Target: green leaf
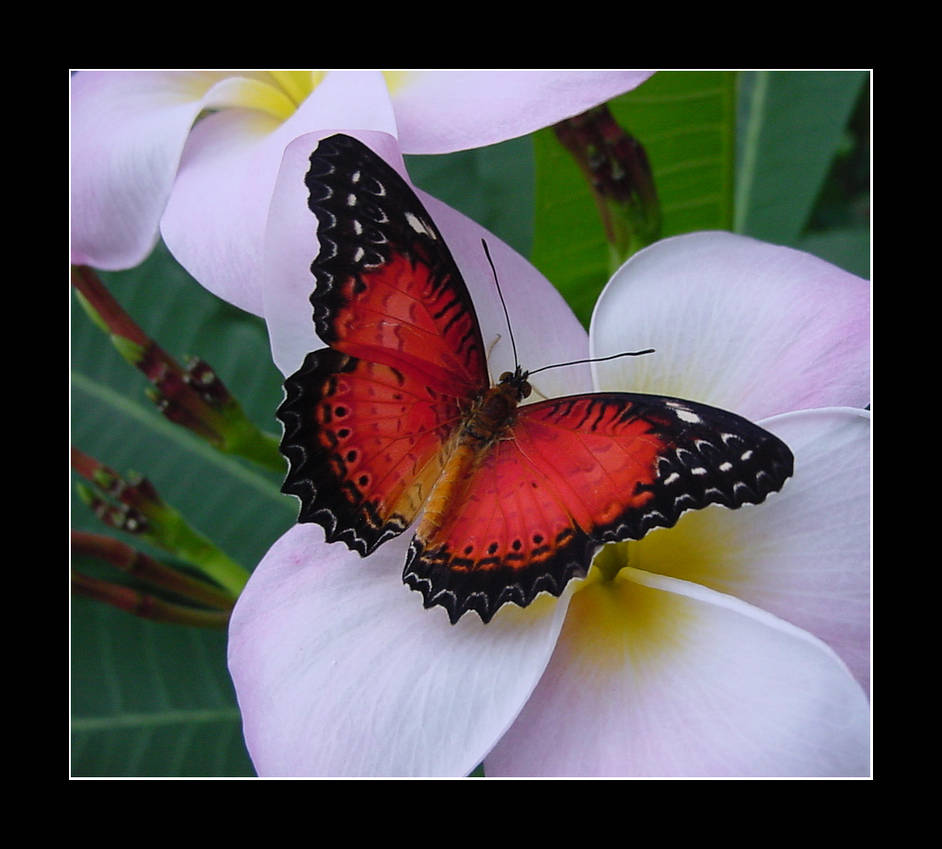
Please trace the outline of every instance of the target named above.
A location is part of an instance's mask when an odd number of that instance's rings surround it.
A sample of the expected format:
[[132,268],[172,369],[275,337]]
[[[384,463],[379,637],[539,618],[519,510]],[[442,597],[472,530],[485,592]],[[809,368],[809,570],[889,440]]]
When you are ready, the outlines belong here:
[[463,213],[502,239],[524,256],[530,255],[532,240],[534,168],[532,145],[528,136],[485,147],[444,155],[405,156],[410,178],[418,187]]
[[76,776],[221,776],[254,774],[242,741],[240,718],[225,666],[225,633],[146,622],[86,599],[74,599],[72,621],[72,774]]
[[829,72],[777,72],[762,71],[742,75],[740,99],[740,131],[737,141],[739,165],[737,170],[735,231],[779,244],[794,245],[807,224],[814,205],[836,155],[845,143],[845,131],[851,111],[868,77],[865,71]]
[[802,250],[826,260],[859,276],[869,279],[870,275],[870,229],[852,228],[835,228],[825,231],[810,233],[798,238],[794,246]]
[[[732,221],[735,113],[735,74],[728,72],[659,72],[635,90],[609,103],[617,122],[644,145],[653,173],[662,212],[662,237],[703,229],[730,229]],[[536,177],[536,215],[532,261],[555,284],[586,325],[598,295],[610,275],[607,248],[595,204],[578,167],[556,139],[551,129],[535,135]]]
[[[242,741],[240,719],[226,670],[224,633],[149,622],[78,597],[72,607],[72,774],[91,776],[252,774]],[[245,568],[251,571],[274,541],[295,522],[297,511],[295,501],[279,492],[281,477],[217,450],[162,417],[143,393],[150,383],[124,360],[81,308],[72,310],[72,444],[121,473],[134,470],[149,478],[164,499]],[[141,267],[125,272],[100,275],[114,296],[152,338],[178,360],[187,354],[199,355],[211,364],[257,425],[274,434],[280,431],[273,414],[282,396],[281,377],[273,365],[264,322],[218,300],[185,274],[161,246]],[[99,523],[75,494],[72,505],[72,526],[77,529],[119,535]],[[123,540],[166,562],[167,555],[123,534]],[[121,577],[101,566],[96,575],[120,581]]]

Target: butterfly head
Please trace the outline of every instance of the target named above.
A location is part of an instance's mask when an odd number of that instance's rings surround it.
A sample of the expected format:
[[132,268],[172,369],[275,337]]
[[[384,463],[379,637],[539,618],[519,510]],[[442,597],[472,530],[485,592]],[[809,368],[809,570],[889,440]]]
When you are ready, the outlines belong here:
[[518,364],[513,372],[505,372],[501,374],[499,381],[500,385],[507,385],[513,388],[516,394],[518,401],[525,399],[531,394],[532,388],[527,378],[530,373],[523,371]]

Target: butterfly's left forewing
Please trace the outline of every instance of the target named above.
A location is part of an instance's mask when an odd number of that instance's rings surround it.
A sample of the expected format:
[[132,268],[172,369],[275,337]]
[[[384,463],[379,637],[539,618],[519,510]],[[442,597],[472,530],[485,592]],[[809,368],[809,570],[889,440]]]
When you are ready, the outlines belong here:
[[520,408],[507,437],[493,444],[457,502],[450,519],[429,539],[414,539],[404,574],[407,584],[422,591],[427,605],[444,605],[454,623],[465,611],[475,609],[486,622],[505,601],[527,606],[541,590],[558,596],[571,578],[585,575],[599,544],[642,537],[652,528],[673,526],[683,512],[716,503],[732,508],[763,501],[768,493],[778,490],[792,473],[792,453],[777,437],[737,415],[704,405],[665,397],[615,393],[600,393],[545,401]]
[[329,347],[309,354],[301,368],[285,381],[286,396],[277,413],[285,428],[281,448],[290,463],[283,490],[300,497],[300,521],[317,522],[325,528],[328,541],[341,541],[364,555],[411,524],[442,468],[453,434],[474,398],[488,387],[484,347],[470,296],[446,244],[418,198],[396,171],[356,139],[339,135],[322,140],[312,155],[306,180],[310,208],[317,218],[319,251],[311,267],[317,284],[311,297],[316,331]]
[[472,397],[488,387],[484,346],[470,295],[445,241],[415,193],[395,170],[358,141],[347,136],[333,136],[318,143],[306,181],[310,194],[308,204],[317,217],[320,251],[311,268],[317,283],[311,298],[318,335],[331,347],[364,360],[384,363],[423,374],[436,388]]

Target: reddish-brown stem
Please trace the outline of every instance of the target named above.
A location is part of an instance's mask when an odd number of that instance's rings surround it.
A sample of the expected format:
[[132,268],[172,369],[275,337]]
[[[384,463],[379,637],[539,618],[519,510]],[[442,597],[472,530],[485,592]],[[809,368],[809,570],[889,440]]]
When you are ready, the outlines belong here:
[[161,504],[161,500],[155,488],[146,478],[139,477],[132,484],[126,481],[112,469],[73,446],[71,450],[71,464],[78,474],[93,483],[111,497],[146,514],[150,508],[157,507]]
[[225,627],[228,621],[229,611],[201,610],[171,603],[129,587],[121,586],[87,576],[73,571],[72,576],[72,588],[75,593],[116,607],[139,617],[162,622],[205,627]]
[[[205,438],[217,443],[223,440],[218,430],[221,416],[214,408],[231,398],[221,381],[216,378],[210,404],[207,400],[208,394],[191,385],[191,375],[147,335],[125,311],[107,289],[93,270],[85,266],[72,266],[72,283],[95,312],[96,316],[107,328],[120,350],[126,350],[126,343],[130,342],[134,346],[131,361],[159,390],[161,400],[157,403],[168,418],[195,431]],[[209,367],[204,364],[202,369],[209,372]]]
[[110,294],[95,272],[87,266],[73,266],[71,275],[73,284],[94,307],[110,331],[142,347],[146,347],[152,342],[149,338]]
[[172,569],[121,541],[101,535],[72,530],[72,553],[96,557],[143,581],[199,603],[224,610],[231,610],[233,603],[231,595],[205,582]]

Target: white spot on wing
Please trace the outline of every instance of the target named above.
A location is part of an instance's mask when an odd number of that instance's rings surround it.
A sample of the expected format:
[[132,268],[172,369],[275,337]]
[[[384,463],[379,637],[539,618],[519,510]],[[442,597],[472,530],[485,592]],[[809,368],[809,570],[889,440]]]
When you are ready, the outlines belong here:
[[417,233],[426,235],[430,238],[435,239],[436,237],[435,233],[431,226],[410,212],[406,212],[405,215],[407,222],[412,229]]
[[682,403],[678,401],[667,401],[667,406],[673,409],[677,417],[683,421],[696,424],[701,422],[700,417]]

